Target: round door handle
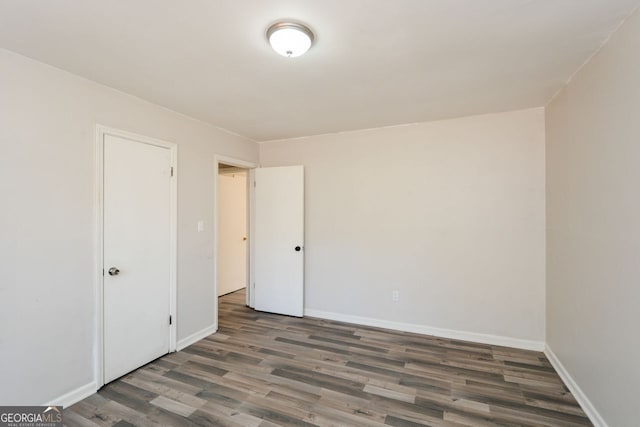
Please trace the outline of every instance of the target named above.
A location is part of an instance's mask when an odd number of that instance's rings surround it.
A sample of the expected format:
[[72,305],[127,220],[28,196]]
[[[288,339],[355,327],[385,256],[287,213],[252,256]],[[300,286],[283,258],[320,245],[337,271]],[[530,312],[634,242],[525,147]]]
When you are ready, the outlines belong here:
[[115,267],[111,267],[108,271],[108,274],[112,276],[115,276],[119,274],[120,272],[120,270],[119,269]]
[[296,246],[295,249],[295,251],[299,252],[301,249],[301,247],[300,246]]

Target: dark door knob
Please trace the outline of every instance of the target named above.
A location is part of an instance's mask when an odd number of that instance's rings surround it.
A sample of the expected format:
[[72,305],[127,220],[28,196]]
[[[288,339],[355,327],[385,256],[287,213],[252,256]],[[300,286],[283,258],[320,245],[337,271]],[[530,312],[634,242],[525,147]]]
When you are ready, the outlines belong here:
[[301,249],[301,247],[300,246],[296,246],[295,249],[295,251],[299,252]]
[[120,270],[119,269],[115,267],[112,267],[108,270],[108,274],[112,276],[118,275],[120,272]]

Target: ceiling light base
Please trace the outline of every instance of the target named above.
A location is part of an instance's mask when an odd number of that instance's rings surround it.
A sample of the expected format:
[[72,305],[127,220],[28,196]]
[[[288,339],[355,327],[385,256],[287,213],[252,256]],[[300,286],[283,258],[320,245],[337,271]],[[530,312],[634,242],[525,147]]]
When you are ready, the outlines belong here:
[[312,45],[315,38],[313,32],[306,26],[299,23],[282,21],[274,24],[269,27],[267,31],[267,38],[272,48],[281,55],[290,58],[297,57],[303,55]]

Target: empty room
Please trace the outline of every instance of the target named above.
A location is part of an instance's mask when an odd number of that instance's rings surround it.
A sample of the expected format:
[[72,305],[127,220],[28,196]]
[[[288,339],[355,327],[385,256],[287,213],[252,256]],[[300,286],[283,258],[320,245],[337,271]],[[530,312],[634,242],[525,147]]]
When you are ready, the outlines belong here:
[[628,427],[639,426],[640,326],[640,0],[0,0],[0,266],[0,426],[23,426],[567,426]]

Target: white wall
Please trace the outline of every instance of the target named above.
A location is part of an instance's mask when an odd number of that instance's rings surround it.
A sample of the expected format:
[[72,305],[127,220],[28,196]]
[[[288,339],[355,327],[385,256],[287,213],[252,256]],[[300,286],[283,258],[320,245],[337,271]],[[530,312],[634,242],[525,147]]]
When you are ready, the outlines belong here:
[[638,426],[637,402],[640,380],[640,343],[638,328],[640,324],[640,119],[640,14],[636,12],[613,36],[609,43],[574,77],[570,83],[548,106],[546,114],[547,145],[547,340],[551,349],[596,410],[610,426]]
[[[521,111],[264,143],[259,147],[262,166],[305,165],[305,179],[305,308],[314,313],[352,316],[533,341],[539,346],[544,340],[545,223],[544,218],[544,110],[540,108]],[[392,290],[400,290],[400,301],[392,302]],[[487,337],[468,335],[479,340]]]
[[[6,51],[0,50],[0,248],[0,404],[41,404],[92,382],[94,377],[95,288],[94,277],[95,207],[95,127],[97,123],[173,142],[179,143],[178,236],[178,341],[214,324],[216,319],[213,274],[214,154],[221,154],[251,161],[257,160],[257,146],[252,142],[138,99]],[[206,221],[206,231],[198,235],[196,225],[199,218]]]
[[247,279],[247,241],[243,240],[247,235],[247,176],[246,172],[229,174],[219,174],[218,181],[218,257],[217,285],[218,295],[223,295],[246,287]]

